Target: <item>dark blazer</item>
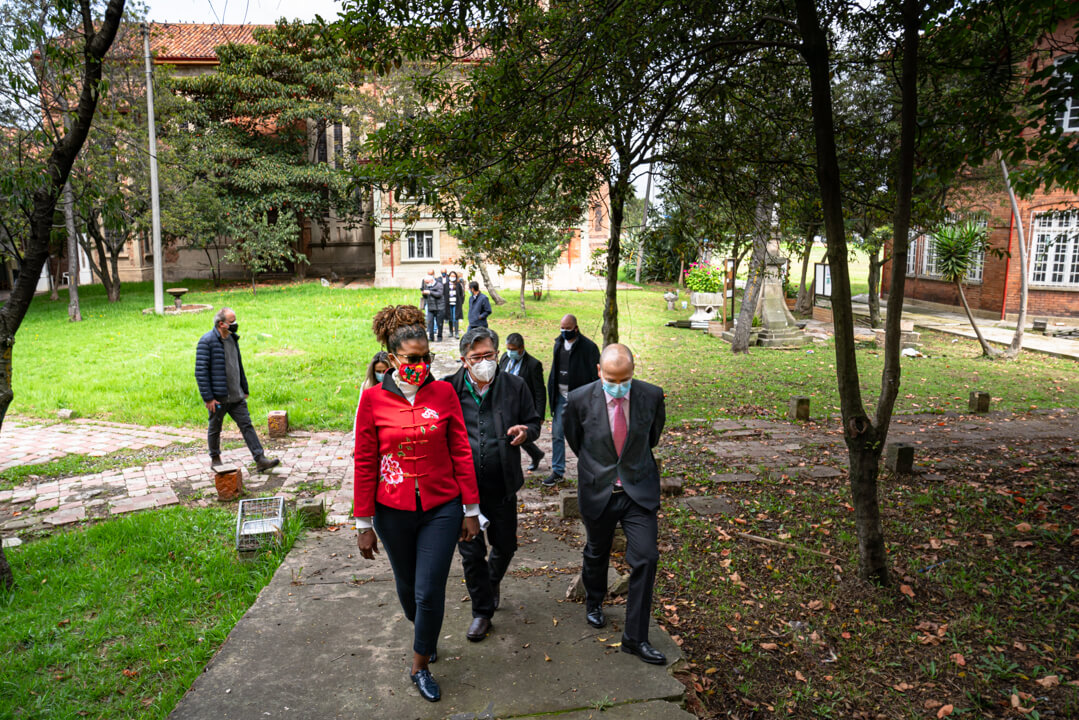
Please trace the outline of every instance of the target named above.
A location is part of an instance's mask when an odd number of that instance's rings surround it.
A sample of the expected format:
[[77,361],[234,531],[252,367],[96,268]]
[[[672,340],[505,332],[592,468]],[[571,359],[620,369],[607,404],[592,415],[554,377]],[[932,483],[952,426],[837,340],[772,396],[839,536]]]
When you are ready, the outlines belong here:
[[[444,307],[443,294],[443,285],[438,277],[429,288],[424,284],[424,280],[421,280],[421,298],[424,300],[424,308],[425,312],[441,313]],[[423,289],[429,289],[429,294],[425,296],[422,293]]]
[[[530,390],[537,413],[542,420],[545,416],[546,406],[546,393],[544,384],[542,363],[525,351],[521,363],[521,367],[518,376],[524,381]],[[507,354],[503,353],[499,366],[502,371],[506,371],[507,367],[511,362]]]
[[487,319],[492,313],[490,302],[486,295],[480,293],[470,298],[468,317],[468,323],[469,327],[488,327]]
[[[463,282],[460,279],[455,282],[456,298],[456,306],[459,308],[464,306],[465,301],[468,296],[465,290]],[[455,283],[447,280],[444,290],[443,304],[447,308],[449,304],[449,287]],[[460,317],[462,313],[458,312],[457,316]]]
[[[596,344],[580,333],[570,349],[568,386],[570,391],[598,380],[598,368],[600,353]],[[557,367],[559,354],[562,349],[563,339],[561,335],[555,340],[552,363],[548,379],[548,400],[553,409],[558,389]]]
[[[200,395],[205,403],[215,399],[224,404],[228,399],[225,352],[222,338],[216,329],[212,329],[201,337],[197,344],[195,366],[195,375]],[[240,373],[240,385],[245,396],[249,394],[248,385],[242,362],[239,346],[239,335],[232,334],[237,343],[237,351]]]
[[570,392],[563,419],[565,438],[578,458],[578,484],[579,506],[583,517],[597,520],[609,502],[615,479],[620,476],[626,493],[637,504],[649,511],[657,511],[660,503],[660,475],[652,450],[658,443],[665,423],[664,393],[660,387],[634,379],[630,389],[628,433],[621,456],[616,454],[606,407],[607,397],[599,380]]
[[[527,386],[521,378],[498,371],[485,400],[491,402],[495,426],[494,431],[499,440],[499,452],[507,494],[514,494],[525,484],[520,459],[521,446],[510,445],[511,438],[506,435],[507,430],[514,425],[527,425],[527,441],[535,441],[539,436],[542,419],[536,412]],[[442,379],[454,386],[461,403],[475,401],[465,383],[466,368],[462,367],[455,373]]]

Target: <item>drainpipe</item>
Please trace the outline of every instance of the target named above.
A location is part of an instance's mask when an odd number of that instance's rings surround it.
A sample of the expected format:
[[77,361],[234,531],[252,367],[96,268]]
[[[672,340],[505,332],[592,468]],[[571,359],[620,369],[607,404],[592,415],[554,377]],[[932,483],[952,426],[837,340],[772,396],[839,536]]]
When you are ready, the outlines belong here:
[[1014,232],[1015,216],[1014,212],[1010,212],[1010,219],[1005,272],[1003,290],[1001,317],[1001,322],[1006,319],[1007,296],[1012,243],[1012,239]]

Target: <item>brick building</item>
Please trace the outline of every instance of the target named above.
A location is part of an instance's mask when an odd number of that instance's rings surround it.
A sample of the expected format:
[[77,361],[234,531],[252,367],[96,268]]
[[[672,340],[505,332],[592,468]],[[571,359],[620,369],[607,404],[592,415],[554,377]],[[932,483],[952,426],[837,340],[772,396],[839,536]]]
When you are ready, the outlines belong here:
[[[325,239],[319,223],[311,220],[303,229],[302,250],[310,262],[308,276],[325,276],[333,272],[342,277],[369,278],[379,287],[416,287],[430,268],[461,267],[457,243],[438,219],[424,209],[421,200],[398,197],[391,191],[384,196],[378,192],[370,199],[373,221],[354,227],[329,217]],[[171,66],[173,76],[190,76],[214,71],[219,63],[215,48],[226,43],[253,44],[256,25],[182,24],[153,25],[151,32],[151,50],[155,64]],[[551,288],[600,288],[600,280],[587,273],[592,249],[606,246],[609,229],[605,188],[598,197],[581,204],[589,209],[574,232],[573,240],[549,275]],[[210,277],[205,251],[186,248],[175,242],[165,249],[164,277],[170,282],[192,277]],[[331,127],[319,138],[312,121],[308,139],[313,143],[315,162],[340,163],[352,140],[349,126],[339,123]],[[150,280],[153,259],[147,241],[133,245],[122,259],[122,280]],[[408,227],[390,215],[389,206],[418,203],[419,219]],[[487,268],[495,287],[517,288],[521,278],[513,272],[499,274],[496,267]],[[242,266],[220,265],[223,277],[244,277]],[[383,233],[393,231],[402,233],[399,242],[383,243]],[[222,237],[220,252],[230,240]]]
[[[1006,191],[967,193],[975,198],[953,214],[953,219],[971,219],[987,228],[989,250],[978,260],[964,285],[964,293],[973,312],[984,317],[1003,318],[1016,316],[1019,305],[1021,276],[1017,224],[1022,223],[1028,251],[1028,316],[1079,317],[1079,194],[1056,190],[1041,192],[1018,200],[1019,216],[1013,216]],[[945,305],[959,306],[958,292],[953,284],[941,280],[936,264],[933,239],[926,234],[912,240],[906,274],[905,297]],[[1079,95],[1075,95],[1057,112],[1056,122],[1062,127],[1062,142],[1079,142]],[[1049,46],[1056,48],[1045,53],[1054,61],[1077,51],[1073,20],[1061,23]],[[882,296],[887,295],[890,283],[890,267],[886,264],[882,279]]]

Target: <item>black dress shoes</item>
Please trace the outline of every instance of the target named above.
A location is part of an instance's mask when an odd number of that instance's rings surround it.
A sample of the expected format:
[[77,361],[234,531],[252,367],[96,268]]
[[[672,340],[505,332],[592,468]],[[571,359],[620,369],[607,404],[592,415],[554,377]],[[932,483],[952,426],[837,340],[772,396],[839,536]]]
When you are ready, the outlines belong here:
[[665,665],[667,661],[665,655],[651,646],[648,641],[642,641],[638,643],[633,643],[627,640],[623,636],[621,647],[622,652],[638,656],[644,662],[657,665]]
[[256,467],[259,472],[264,472],[275,467],[280,464],[280,460],[277,458],[267,458],[266,456],[262,456],[256,460]]
[[436,702],[440,700],[440,688],[438,684],[434,679],[428,669],[424,668],[419,670],[414,674],[410,674],[410,678],[417,687],[422,697],[431,702]]
[[490,619],[482,617],[474,618],[467,631],[466,636],[469,641],[476,642],[482,641],[486,637],[492,626]]
[[537,470],[541,461],[542,461],[545,456],[545,452],[541,451],[538,457],[533,457],[530,464],[528,465],[527,470],[530,472]]
[[607,619],[601,608],[596,608],[587,610],[586,615],[586,620],[589,625],[595,628],[601,628],[605,627],[607,623]]

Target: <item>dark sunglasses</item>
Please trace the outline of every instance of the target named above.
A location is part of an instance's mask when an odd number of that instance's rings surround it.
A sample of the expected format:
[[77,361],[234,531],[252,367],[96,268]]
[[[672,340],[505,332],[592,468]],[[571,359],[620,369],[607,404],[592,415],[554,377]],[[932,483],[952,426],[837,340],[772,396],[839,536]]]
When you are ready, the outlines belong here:
[[415,364],[421,362],[425,362],[430,363],[433,359],[434,353],[429,352],[422,355],[410,355],[404,356],[397,353],[393,353],[394,356],[407,364]]

